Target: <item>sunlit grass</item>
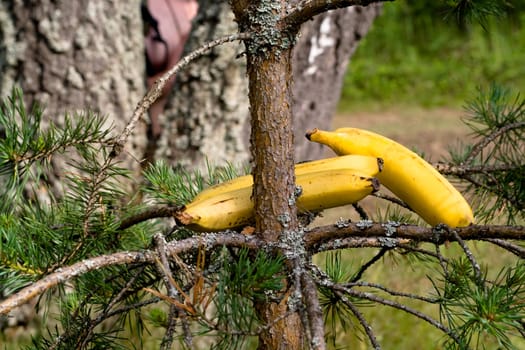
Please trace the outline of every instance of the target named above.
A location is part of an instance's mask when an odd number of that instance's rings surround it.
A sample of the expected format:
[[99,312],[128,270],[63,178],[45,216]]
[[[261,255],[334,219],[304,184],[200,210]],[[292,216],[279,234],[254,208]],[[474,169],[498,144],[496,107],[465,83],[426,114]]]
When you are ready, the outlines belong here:
[[393,3],[384,3],[383,12],[374,22],[370,32],[366,35],[353,56],[346,76],[340,103],[340,111],[346,111],[350,109],[367,109],[371,106],[379,106],[383,108],[399,104],[411,106],[415,105],[431,107],[441,106],[458,107],[467,99],[474,95],[478,86],[486,86],[494,82],[518,91],[525,91],[525,67],[522,63],[525,59],[525,15],[522,10],[516,9],[512,18],[492,18],[485,28],[474,22],[460,31],[452,18],[444,19],[442,14],[432,11],[432,7],[414,14],[411,10],[412,1],[400,0]]

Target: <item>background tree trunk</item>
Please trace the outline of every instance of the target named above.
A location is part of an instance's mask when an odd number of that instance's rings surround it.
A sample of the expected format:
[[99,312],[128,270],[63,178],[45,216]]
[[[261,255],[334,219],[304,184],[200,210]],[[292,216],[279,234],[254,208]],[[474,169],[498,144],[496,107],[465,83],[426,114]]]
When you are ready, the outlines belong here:
[[[213,163],[220,164],[226,161],[245,162],[249,161],[249,138],[250,132],[247,90],[246,63],[242,57],[244,45],[233,43],[216,48],[210,53],[192,64],[189,68],[178,75],[176,84],[161,121],[164,125],[156,153],[156,159],[167,159],[173,164],[178,163],[200,167],[204,165],[203,157],[209,157]],[[367,32],[374,18],[380,13],[381,4],[365,7],[353,7],[327,12],[302,25],[299,40],[294,49],[293,70],[294,81],[293,92],[296,160],[300,161],[322,157],[322,151],[320,146],[305,141],[304,134],[306,130],[314,127],[329,128],[336,108],[349,59],[361,39]],[[200,0],[199,13],[195,19],[192,34],[186,46],[186,52],[190,52],[207,41],[225,35],[237,32],[237,26],[227,1]]]
[[[145,92],[145,72],[142,24],[138,2],[97,0],[84,2],[74,1],[53,1],[49,0],[27,1],[1,0],[0,5],[0,97],[7,97],[15,84],[23,89],[26,102],[29,107],[36,101],[42,102],[46,110],[44,117],[60,125],[63,121],[65,114],[87,109],[109,116],[108,122],[117,127],[117,131],[123,128],[137,103]],[[142,158],[146,144],[145,123],[133,136],[123,155],[124,166],[134,171],[137,179],[141,168],[138,159]],[[65,162],[67,157],[54,156],[52,162],[52,171],[48,173],[47,181],[57,196],[63,193],[61,182],[69,168]],[[6,326],[16,329],[17,324],[27,325],[34,316],[34,305],[27,305],[12,312],[7,324],[0,324],[0,329]],[[42,192],[44,200],[48,199],[47,192]]]
[[[29,106],[35,101],[43,103],[46,109],[45,116],[60,125],[65,114],[87,109],[109,116],[109,122],[122,129],[131,115],[135,106],[145,92],[143,34],[139,3],[132,1],[91,0],[87,2],[42,0],[38,1],[10,1],[0,2],[0,73],[1,79],[0,96],[7,96],[15,83],[23,89],[26,101]],[[145,123],[127,146],[124,165],[136,171],[140,170],[139,160],[143,156],[145,144]],[[63,160],[56,156],[53,160],[54,171],[49,175],[55,189],[60,190],[60,180],[67,168]]]

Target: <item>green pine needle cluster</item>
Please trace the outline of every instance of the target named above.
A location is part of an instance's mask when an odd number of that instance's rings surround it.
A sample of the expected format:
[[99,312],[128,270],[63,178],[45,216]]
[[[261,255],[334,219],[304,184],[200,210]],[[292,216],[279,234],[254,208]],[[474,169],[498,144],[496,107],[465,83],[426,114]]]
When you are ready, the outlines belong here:
[[[346,334],[350,329],[359,330],[357,322],[353,313],[337,294],[331,288],[319,287],[320,298],[320,302],[323,312],[327,332],[326,337],[329,343],[335,347],[337,342],[337,336],[342,329]],[[354,275],[350,264],[346,264],[342,256],[341,251],[334,251],[326,254],[324,264],[325,272],[334,283],[343,283],[350,282]],[[356,302],[361,305],[367,304],[352,298],[352,302]]]
[[[0,145],[0,175],[4,180],[3,195],[14,200],[21,197],[25,184],[41,175],[45,174],[44,167],[48,165],[54,153],[63,153],[72,149],[76,150],[82,158],[91,158],[96,149],[101,149],[109,140],[109,131],[104,123],[108,121],[104,118],[89,112],[82,115],[64,115],[63,126],[43,120],[43,109],[36,103],[29,112],[24,104],[21,90],[14,88],[10,97],[6,98],[0,106],[0,126],[2,134]],[[4,201],[0,205],[0,212],[7,212],[16,206]],[[86,159],[85,166],[90,166],[90,159]]]
[[484,348],[489,344],[502,349],[516,349],[508,335],[524,336],[523,323],[525,316],[525,265],[521,262],[513,267],[506,267],[502,269],[493,281],[489,280],[485,274],[482,283],[477,282],[469,262],[464,259],[458,259],[452,263],[452,268],[444,278],[445,285],[440,304],[441,316],[462,339],[463,345],[450,341],[446,342],[447,349]]
[[225,166],[216,166],[206,160],[207,174],[203,175],[199,170],[188,170],[182,167],[171,167],[164,160],[159,160],[147,168],[143,175],[148,183],[144,190],[148,195],[159,203],[177,206],[181,206],[188,203],[200,192],[206,188],[232,179],[249,173],[249,169],[245,167],[240,169],[237,165],[228,162]]
[[485,26],[488,20],[493,17],[498,18],[503,17],[512,7],[509,1],[503,0],[493,1],[495,0],[452,0],[445,3],[449,8],[450,14],[457,18],[459,23],[463,23],[467,22],[472,23],[479,23],[484,26]]
[[[255,335],[259,328],[263,326],[254,309],[254,301],[260,301],[272,298],[272,293],[277,293],[282,289],[284,280],[283,269],[284,259],[280,257],[272,257],[260,250],[253,257],[249,250],[242,249],[235,253],[223,251],[222,258],[223,262],[222,267],[218,272],[217,291],[214,302],[216,309],[216,325],[222,336],[216,346],[220,349],[242,349],[249,336]],[[279,296],[274,294],[273,299]]]
[[[473,194],[472,198],[476,200],[476,217],[482,222],[490,222],[497,218],[506,217],[508,223],[524,222],[525,216],[525,111],[525,100],[519,94],[513,97],[510,91],[494,84],[488,91],[480,91],[479,97],[467,104],[466,108],[468,115],[464,122],[470,127],[475,143],[451,154],[453,163],[467,170],[459,176],[469,183],[467,191]],[[470,173],[467,169],[481,169]]]

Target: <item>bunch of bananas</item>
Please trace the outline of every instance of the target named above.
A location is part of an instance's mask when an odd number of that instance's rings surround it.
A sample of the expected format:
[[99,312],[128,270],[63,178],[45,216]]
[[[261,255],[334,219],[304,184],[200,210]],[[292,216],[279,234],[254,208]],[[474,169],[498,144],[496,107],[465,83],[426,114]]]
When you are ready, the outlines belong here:
[[[296,200],[298,211],[303,213],[318,212],[326,209],[354,203],[379,189],[379,181],[374,177],[380,173],[382,166],[382,160],[377,157],[362,155],[348,155],[297,164],[295,168],[296,182],[299,194]],[[217,231],[242,227],[252,223],[254,215],[254,205],[251,197],[252,195],[253,179],[251,175],[247,175],[207,188],[196,196],[176,217],[179,222],[194,230],[201,231]]]
[[383,169],[377,176],[381,183],[404,202],[427,223],[433,226],[442,223],[452,227],[468,226],[474,222],[472,210],[465,199],[439,172],[423,159],[402,145],[392,140],[369,131],[355,128],[341,128],[332,132],[315,129],[306,133],[306,137],[310,140],[329,146],[337,155],[356,154],[382,158],[384,162]]
[[[378,190],[380,183],[402,200],[427,223],[433,226],[442,223],[452,227],[468,226],[474,222],[472,209],[462,195],[441,174],[422,158],[397,142],[369,131],[353,128],[343,128],[333,131],[325,131],[317,129],[307,132],[306,136],[309,140],[329,146],[340,157],[330,158],[298,164],[295,168],[296,182],[300,193],[296,201],[299,213],[319,212],[326,209],[353,203]],[[253,179],[251,175],[245,175],[208,188],[200,193],[176,215],[177,220],[191,229],[199,231],[217,231],[242,227],[252,223],[254,215],[254,206],[252,196]]]

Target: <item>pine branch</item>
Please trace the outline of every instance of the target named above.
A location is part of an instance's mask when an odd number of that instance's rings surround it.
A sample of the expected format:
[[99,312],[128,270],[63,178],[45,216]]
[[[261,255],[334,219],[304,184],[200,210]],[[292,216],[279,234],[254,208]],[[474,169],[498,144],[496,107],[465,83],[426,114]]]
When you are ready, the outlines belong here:
[[[119,303],[120,303],[131,290],[131,287],[136,281],[144,270],[146,268],[142,266],[126,284],[109,302],[102,312],[93,319],[92,319],[83,336],[84,339],[80,348],[84,349],[87,347],[89,340],[96,327],[104,321],[116,315],[129,312],[130,310],[137,309],[158,302],[160,298],[154,298],[122,307],[114,310],[111,310]],[[80,309],[91,298],[85,297],[81,306],[78,307],[73,318],[76,318]]]
[[[42,278],[42,279],[14,294],[0,303],[0,314],[4,314],[21,305],[45,291],[69,280],[91,271],[118,264],[135,264],[139,263],[154,264],[157,255],[155,252],[147,250],[139,252],[121,252],[88,259],[58,270]],[[331,240],[339,240],[338,248],[344,248],[342,237],[365,246],[378,246],[383,247],[385,243],[385,226],[378,224],[369,224],[365,228],[360,222],[341,228],[330,226],[317,228],[305,234],[306,247],[309,251],[324,250],[322,243]],[[166,245],[166,251],[170,256],[196,250],[203,245],[210,249],[224,245],[234,247],[244,247],[250,249],[261,249],[265,244],[255,237],[230,232],[223,234],[209,234],[198,237],[193,237],[178,241],[171,242]],[[495,226],[473,226],[454,229],[462,239],[477,239],[504,238],[525,239],[525,227]],[[396,230],[396,236],[387,238],[396,244],[410,240],[425,241],[443,244],[446,241],[453,241],[457,239],[453,234],[445,232],[438,232],[431,228],[424,228],[412,225],[399,225]]]
[[438,321],[427,315],[405,305],[386,299],[377,296],[371,293],[365,292],[360,292],[341,284],[333,282],[330,278],[316,268],[311,269],[314,272],[317,285],[331,289],[335,294],[346,295],[360,299],[368,300],[380,304],[398,309],[413,315],[427,322],[438,329],[442,331],[457,342],[459,345],[463,345],[460,338],[450,329]]
[[285,25],[288,28],[293,28],[298,26],[314,17],[314,16],[327,11],[352,6],[367,6],[374,3],[380,3],[395,0],[333,0],[329,1],[323,0],[303,0],[296,4],[284,19]]
[[415,316],[423,320],[446,334],[455,341],[458,345],[462,346],[464,345],[460,337],[442,323],[425,314],[405,305],[386,299],[377,296],[371,293],[363,292],[358,292],[352,289],[346,288],[339,285],[335,284],[331,287],[337,291],[348,294],[348,295],[362,299],[369,300],[373,302],[398,309]]
[[494,239],[485,239],[483,240],[494,244],[502,248],[503,248],[517,256],[523,259],[525,258],[525,248],[516,244],[514,244],[508,241],[496,238],[492,238]]
[[[136,252],[121,252],[99,256],[81,261],[72,265],[58,269],[54,272],[31,284],[0,302],[0,315],[8,313],[11,310],[27,302],[33,298],[54,287],[86,273],[92,271],[115,265],[143,263],[141,264],[155,264],[156,253],[148,250]],[[243,247],[253,250],[263,248],[263,242],[254,237],[230,232],[222,234],[211,234],[197,237],[193,237],[178,241],[168,243],[167,250],[170,256],[190,251],[195,251],[204,244],[209,249],[222,246]]]
[[448,163],[434,163],[433,165],[441,174],[446,175],[451,175],[467,179],[466,176],[474,174],[487,174],[508,171],[518,170],[520,168],[514,164],[498,164],[492,165],[488,164],[480,165],[459,165]]
[[488,135],[483,138],[474,145],[467,156],[465,160],[466,164],[473,162],[479,155],[488,145],[492,143],[498,138],[512,130],[525,128],[525,122],[513,122],[515,123],[507,124],[499,128],[498,128]]
[[47,272],[53,271],[54,269],[59,267],[74,258],[77,253],[81,250],[90,234],[91,230],[90,222],[93,214],[99,207],[101,197],[100,192],[104,183],[108,178],[108,170],[112,165],[112,161],[109,157],[104,160],[102,165],[91,178],[87,183],[88,189],[87,198],[84,202],[84,205],[82,215],[82,235],[80,239],[70,252],[64,255],[60,261],[48,268]]
[[374,349],[375,350],[380,350],[381,347],[378,341],[373,332],[371,327],[366,320],[363,314],[359,310],[343,293],[339,291],[335,291],[335,293],[340,299],[349,309],[355,316],[357,318],[369,340]]
[[[453,232],[443,232],[430,227],[424,227],[413,225],[405,225],[401,224],[395,228],[394,236],[391,233],[391,228],[387,227],[383,224],[362,221],[342,226],[330,225],[314,228],[305,234],[306,247],[310,251],[320,251],[327,250],[322,246],[326,243],[329,247],[330,241],[337,239],[359,239],[363,246],[377,246],[378,242],[380,247],[388,247],[391,242],[393,247],[400,243],[406,244],[411,240],[422,242],[426,242],[443,244],[447,241],[456,241]],[[525,226],[487,225],[472,225],[467,227],[453,228],[463,240],[478,240],[491,238],[525,240]],[[373,242],[369,245],[366,240],[372,238],[382,241]],[[342,240],[339,243],[343,244]]]

